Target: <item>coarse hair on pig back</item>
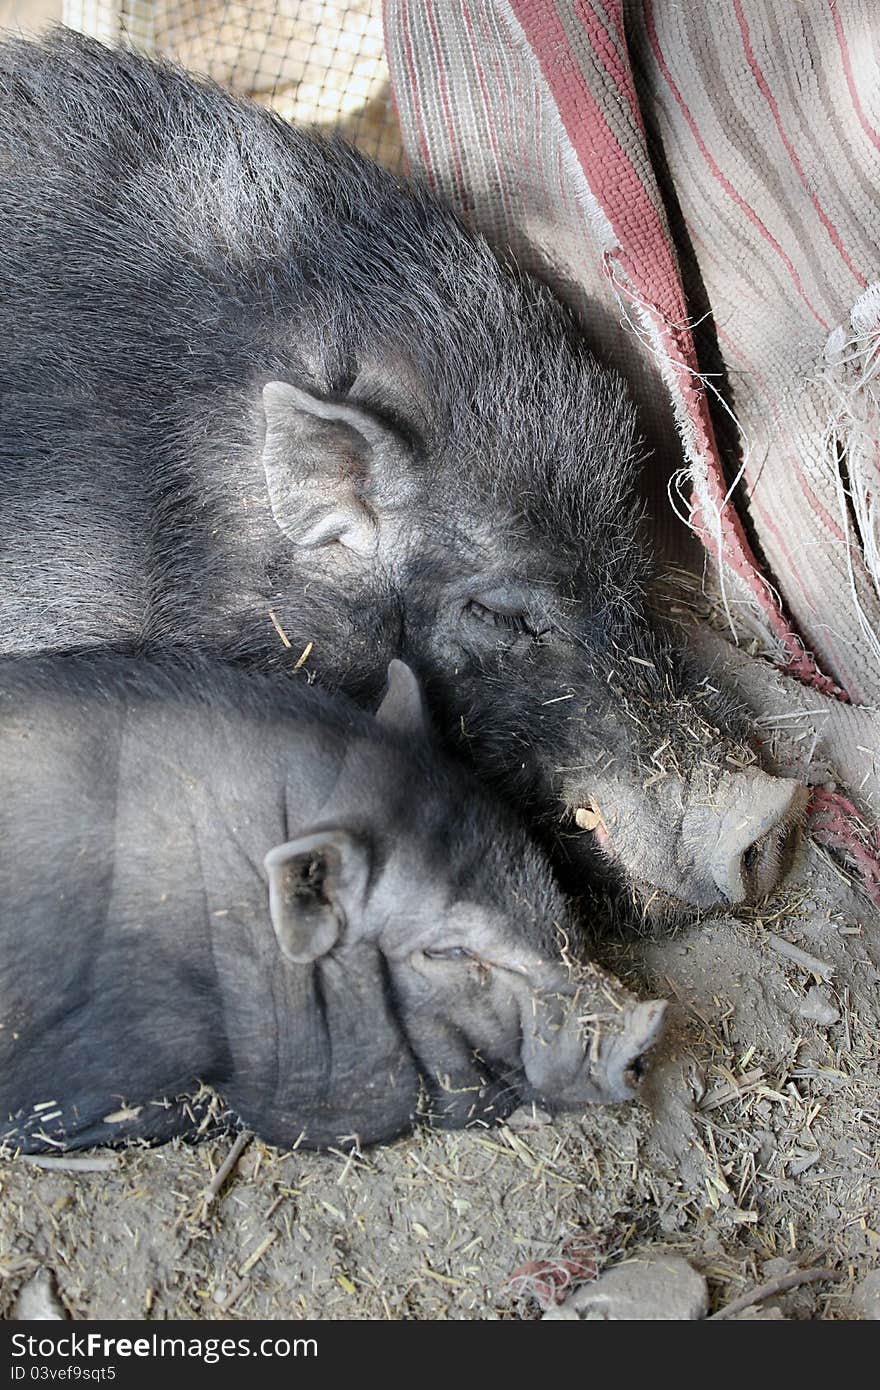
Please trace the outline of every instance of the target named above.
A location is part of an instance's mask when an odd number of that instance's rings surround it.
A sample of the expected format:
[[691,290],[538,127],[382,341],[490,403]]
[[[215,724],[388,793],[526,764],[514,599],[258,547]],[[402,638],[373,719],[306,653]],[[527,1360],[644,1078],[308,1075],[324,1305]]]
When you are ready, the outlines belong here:
[[[125,300],[118,335],[101,362],[102,385],[136,386],[145,398],[167,388],[168,348],[187,343],[175,356],[177,385],[216,399],[303,366],[304,352],[320,392],[344,398],[367,360],[400,366],[405,398],[365,400],[411,439],[416,475],[421,460],[431,520],[449,515],[448,490],[455,488],[457,512],[493,510],[513,537],[552,536],[560,572],[577,592],[593,583],[606,620],[638,603],[647,567],[638,541],[632,486],[638,451],[634,410],[617,375],[598,365],[580,339],[567,311],[535,280],[500,264],[485,241],[423,187],[392,175],[344,144],[295,129],[271,113],[177,70],[57,29],[39,45],[10,41],[0,52],[0,84],[42,111],[16,138],[40,131],[24,201],[52,200],[54,223],[93,224],[113,262],[102,271],[109,313],[116,295]],[[79,275],[95,276],[95,249],[72,234],[64,274],[73,295]],[[102,144],[110,183],[123,191],[119,209],[106,206],[95,176],[95,142]],[[436,441],[455,453],[455,466],[431,471]],[[202,346],[192,341],[194,305],[206,328]],[[406,398],[407,382],[418,383],[416,401]],[[63,119],[58,109],[57,91],[66,91]],[[149,334],[138,320],[150,314]]]

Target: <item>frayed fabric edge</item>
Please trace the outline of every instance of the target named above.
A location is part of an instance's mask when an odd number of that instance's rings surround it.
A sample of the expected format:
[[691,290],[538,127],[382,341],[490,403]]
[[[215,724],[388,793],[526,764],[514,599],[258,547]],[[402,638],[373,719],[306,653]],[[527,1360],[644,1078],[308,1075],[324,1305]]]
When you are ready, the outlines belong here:
[[860,597],[853,560],[854,552],[860,556],[876,593],[880,598],[880,282],[870,285],[854,304],[847,323],[836,327],[826,340],[821,380],[831,394],[832,404],[823,439],[823,452],[833,479],[841,528],[846,541],[847,568],[851,603],[870,651],[880,669],[880,634],[867,616]]

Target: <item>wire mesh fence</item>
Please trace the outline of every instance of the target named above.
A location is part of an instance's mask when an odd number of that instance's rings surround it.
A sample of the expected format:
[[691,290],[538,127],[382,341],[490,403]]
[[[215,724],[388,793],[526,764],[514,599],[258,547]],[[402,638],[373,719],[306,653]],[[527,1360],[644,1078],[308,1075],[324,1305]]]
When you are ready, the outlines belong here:
[[344,4],[325,0],[181,0],[155,0],[153,41],[156,52],[173,57],[191,70],[202,73],[275,109],[288,120],[342,131],[373,156],[394,165],[400,158],[400,142],[389,92],[380,0],[350,0]]
[[141,50],[170,59],[272,109],[293,122],[339,132],[379,161],[396,170],[402,166],[402,148],[390,91],[384,51],[381,0],[0,0],[0,26],[37,31],[55,19],[108,42],[124,41]]

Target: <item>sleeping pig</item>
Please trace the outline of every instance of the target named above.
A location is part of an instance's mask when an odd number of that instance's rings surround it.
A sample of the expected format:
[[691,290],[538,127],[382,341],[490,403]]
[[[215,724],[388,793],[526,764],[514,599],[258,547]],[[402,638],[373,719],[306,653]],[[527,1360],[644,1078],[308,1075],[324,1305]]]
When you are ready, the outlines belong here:
[[493,802],[466,771],[439,753],[426,728],[420,689],[409,667],[392,661],[386,694],[375,718],[296,679],[280,682],[195,658],[157,661],[94,655],[3,659],[0,670],[0,1139],[26,1152],[142,1138],[155,1141],[194,1129],[199,1116],[185,1096],[202,1082],[219,1092],[235,1116],[272,1144],[323,1146],[354,1136],[363,1143],[394,1137],[420,1118],[451,1127],[506,1114],[523,1100],[555,1108],[625,1100],[637,1089],[644,1054],[659,1034],[664,1004],[636,1001],[600,970],[565,966],[566,906],[547,863],[512,813]]

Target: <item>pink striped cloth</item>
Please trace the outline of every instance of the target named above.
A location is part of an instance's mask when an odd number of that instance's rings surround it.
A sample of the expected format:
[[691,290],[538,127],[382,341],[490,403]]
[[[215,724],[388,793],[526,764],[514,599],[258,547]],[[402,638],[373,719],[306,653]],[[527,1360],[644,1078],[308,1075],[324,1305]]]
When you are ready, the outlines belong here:
[[500,246],[553,285],[581,316],[598,354],[628,376],[651,448],[657,543],[668,555],[687,555],[686,533],[698,536],[713,562],[715,594],[732,633],[809,686],[818,731],[811,746],[835,767],[839,783],[816,794],[816,831],[847,850],[880,902],[880,274],[880,4],[875,0],[409,0],[385,0],[386,47],[404,141],[412,166]]

